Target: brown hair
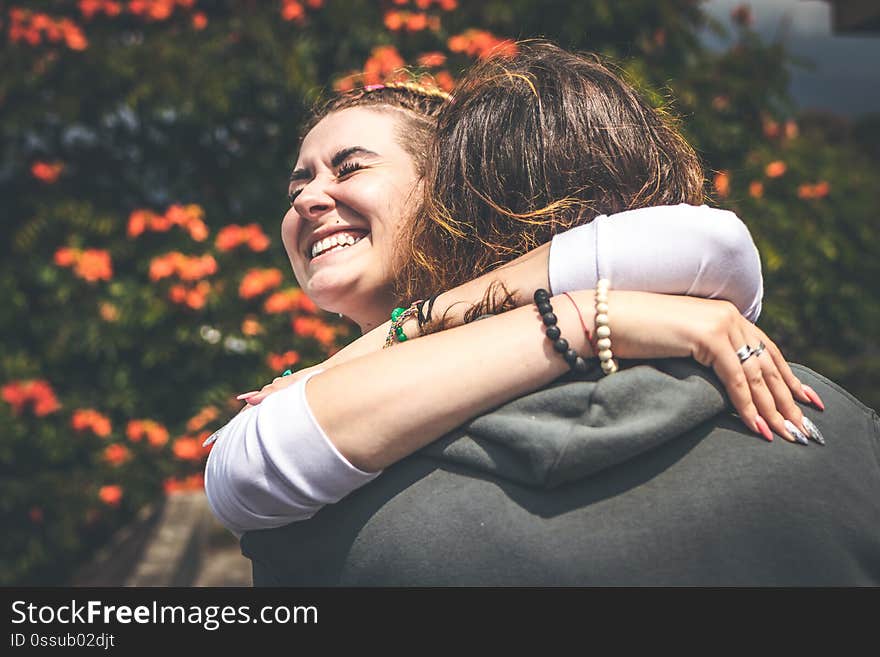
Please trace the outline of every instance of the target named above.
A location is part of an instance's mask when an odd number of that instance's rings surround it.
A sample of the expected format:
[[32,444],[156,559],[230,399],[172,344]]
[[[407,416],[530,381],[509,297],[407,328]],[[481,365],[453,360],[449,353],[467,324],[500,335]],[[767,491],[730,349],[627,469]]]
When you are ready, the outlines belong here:
[[555,234],[599,216],[639,207],[683,203],[699,204],[703,198],[703,172],[695,152],[680,135],[667,115],[654,109],[595,56],[571,53],[546,42],[528,42],[519,45],[519,53],[511,58],[494,58],[476,65],[467,73],[439,113],[423,211],[411,227],[411,254],[402,265],[395,285],[400,299],[413,299],[454,287],[549,241]]

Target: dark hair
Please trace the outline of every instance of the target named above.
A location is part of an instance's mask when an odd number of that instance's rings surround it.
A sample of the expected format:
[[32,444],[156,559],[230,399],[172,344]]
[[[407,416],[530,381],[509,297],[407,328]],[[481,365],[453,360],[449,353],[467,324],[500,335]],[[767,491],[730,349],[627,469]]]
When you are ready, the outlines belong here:
[[448,289],[482,274],[549,241],[554,234],[602,215],[639,207],[683,203],[699,204],[703,198],[703,173],[698,158],[666,114],[653,108],[594,55],[574,54],[546,42],[519,43],[519,53],[511,58],[494,58],[478,64],[468,71],[439,113],[436,139],[429,165],[427,192],[422,213],[411,225],[411,256],[403,260],[395,286],[401,299],[411,299]]

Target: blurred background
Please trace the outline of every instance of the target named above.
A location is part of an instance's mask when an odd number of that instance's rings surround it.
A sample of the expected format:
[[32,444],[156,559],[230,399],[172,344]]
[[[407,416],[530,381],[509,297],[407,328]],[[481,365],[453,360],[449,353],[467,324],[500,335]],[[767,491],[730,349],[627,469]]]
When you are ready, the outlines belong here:
[[405,65],[450,89],[463,68],[510,39],[545,36],[568,48],[596,51],[611,59],[652,102],[675,113],[705,162],[708,202],[736,211],[751,229],[762,254],[766,293],[761,325],[791,359],[818,370],[876,409],[880,404],[880,253],[880,35],[880,5],[869,0],[706,0],[50,0],[0,3],[0,220],[4,237],[0,244],[0,512],[5,533],[0,550],[0,584],[248,584],[250,575],[234,540],[205,514],[201,474],[207,453],[200,443],[240,408],[233,395],[262,386],[285,368],[312,365],[355,336],[354,328],[316,309],[297,288],[279,237],[289,171],[296,157],[299,126],[312,102],[329,90],[384,81]]

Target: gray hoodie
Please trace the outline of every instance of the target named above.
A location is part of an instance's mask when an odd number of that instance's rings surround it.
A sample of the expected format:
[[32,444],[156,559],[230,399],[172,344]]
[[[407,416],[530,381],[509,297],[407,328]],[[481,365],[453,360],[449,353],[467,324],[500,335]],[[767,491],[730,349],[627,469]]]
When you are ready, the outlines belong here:
[[803,409],[827,438],[827,446],[790,444],[778,437],[772,444],[747,431],[726,405],[724,392],[710,371],[686,360],[667,360],[632,367],[609,377],[565,378],[549,387],[499,407],[384,471],[383,475],[307,520],[276,529],[247,532],[241,542],[243,553],[254,561],[254,584],[305,586],[631,586],[650,585],[727,586],[880,585],[880,422],[876,414],[838,386],[803,366],[793,365],[796,375],[821,395],[827,410]]

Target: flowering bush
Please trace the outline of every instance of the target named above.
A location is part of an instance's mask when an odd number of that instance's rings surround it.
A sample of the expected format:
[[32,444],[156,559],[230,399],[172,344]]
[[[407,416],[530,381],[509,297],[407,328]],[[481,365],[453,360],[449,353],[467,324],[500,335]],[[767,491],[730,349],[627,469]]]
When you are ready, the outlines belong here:
[[142,505],[168,493],[201,488],[205,438],[239,409],[235,394],[260,387],[286,368],[311,366],[352,337],[351,327],[323,314],[296,286],[278,234],[286,203],[285,187],[302,120],[321,87],[342,89],[399,78],[401,66],[450,90],[458,72],[475,59],[514,51],[513,38],[541,33],[568,47],[598,51],[619,62],[624,73],[659,106],[671,95],[688,135],[706,158],[707,178],[719,203],[738,211],[753,231],[763,254],[767,292],[763,324],[791,358],[816,367],[875,405],[880,399],[868,383],[880,369],[876,350],[878,258],[867,257],[866,246],[876,241],[877,159],[846,124],[794,115],[785,93],[788,61],[780,48],[755,37],[747,9],[736,10],[729,50],[706,52],[694,36],[707,20],[698,2],[673,0],[638,3],[508,0],[462,3],[451,0],[279,0],[268,2],[181,0],[49,0],[39,3],[6,3],[0,13],[0,138],[0,190],[4,204],[5,238],[0,245],[0,323],[3,345],[0,355],[0,497],[7,536],[0,551],[0,583],[65,583],[77,565]]

